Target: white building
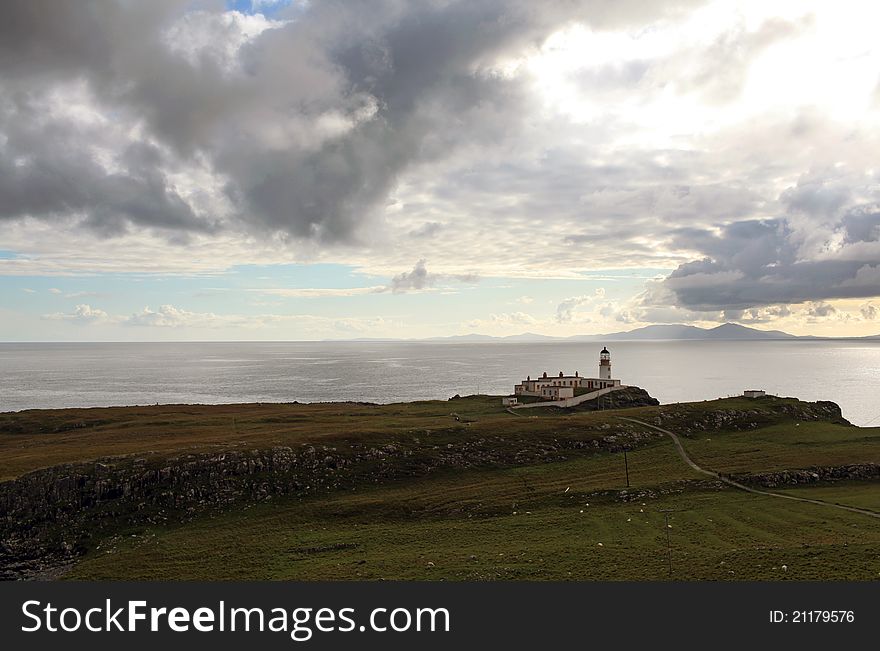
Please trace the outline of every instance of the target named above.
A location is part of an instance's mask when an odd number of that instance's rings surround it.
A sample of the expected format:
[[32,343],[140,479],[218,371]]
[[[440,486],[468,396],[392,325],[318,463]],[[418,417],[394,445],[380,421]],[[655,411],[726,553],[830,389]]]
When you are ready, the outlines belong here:
[[743,392],[743,396],[749,398],[756,398],[765,396],[766,394],[764,390],[746,390]]
[[561,370],[557,376],[549,376],[545,371],[540,378],[533,379],[529,377],[513,387],[515,396],[533,396],[548,400],[562,400],[592,391],[620,385],[620,380],[612,379],[610,353],[604,346],[600,353],[599,374],[597,378],[581,377],[577,371],[572,375],[565,375]]

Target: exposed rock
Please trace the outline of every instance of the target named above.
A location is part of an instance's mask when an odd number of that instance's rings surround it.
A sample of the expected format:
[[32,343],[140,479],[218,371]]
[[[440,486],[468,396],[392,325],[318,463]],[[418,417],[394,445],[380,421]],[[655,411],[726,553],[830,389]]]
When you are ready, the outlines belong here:
[[584,402],[570,409],[572,411],[591,411],[617,409],[624,409],[637,407],[656,406],[660,405],[659,401],[651,396],[646,390],[639,387],[632,386],[618,389],[596,399]]
[[769,488],[774,488],[779,486],[855,480],[880,480],[880,465],[871,463],[865,464],[853,464],[838,466],[812,467],[808,468],[755,474],[742,474],[732,475],[731,478],[741,483]]
[[711,409],[699,410],[692,407],[693,403],[667,405],[660,408],[654,420],[655,424],[675,431],[685,436],[696,433],[716,430],[741,431],[760,428],[779,421],[780,417],[797,421],[826,421],[847,425],[851,425],[842,415],[839,405],[829,401],[806,402],[780,400],[770,397],[763,399],[755,399],[755,409]]

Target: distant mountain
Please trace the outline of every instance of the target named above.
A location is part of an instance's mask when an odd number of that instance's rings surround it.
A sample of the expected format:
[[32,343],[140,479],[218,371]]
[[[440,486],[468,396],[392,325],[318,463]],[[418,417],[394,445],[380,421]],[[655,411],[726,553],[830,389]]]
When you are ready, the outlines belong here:
[[[593,335],[576,335],[569,337],[557,337],[528,332],[512,336],[498,337],[480,334],[457,335],[444,337],[432,337],[428,341],[476,342],[500,342],[581,341],[654,341],[665,340],[690,341],[710,340],[725,341],[790,340],[817,340],[838,339],[833,337],[797,336],[777,330],[762,330],[733,323],[725,323],[716,327],[708,329],[689,325],[677,324],[651,325],[627,331]],[[880,340],[880,335],[840,339]]]
[[752,340],[759,339],[796,339],[799,337],[777,330],[760,330],[732,323],[726,323],[714,328],[704,331],[705,335],[703,338],[708,339],[737,340],[741,340],[748,339]]
[[796,339],[796,336],[776,330],[768,331],[756,329],[732,323],[725,324],[709,329],[680,324],[660,325],[652,325],[628,331],[595,335],[583,335],[571,337],[569,339],[591,341],[599,340],[616,341],[641,340],[755,340],[778,339]]
[[707,330],[693,326],[676,324],[674,325],[652,325],[628,331],[595,335],[579,335],[570,337],[570,339],[591,341],[596,340],[670,340],[705,339]]

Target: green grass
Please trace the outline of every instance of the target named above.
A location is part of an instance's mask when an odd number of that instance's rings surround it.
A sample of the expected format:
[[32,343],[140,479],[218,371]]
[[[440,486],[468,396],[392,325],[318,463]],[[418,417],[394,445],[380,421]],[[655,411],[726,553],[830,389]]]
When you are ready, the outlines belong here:
[[[452,401],[429,401],[382,405],[351,403],[192,405],[174,405],[25,411],[0,414],[0,482],[40,468],[113,456],[142,455],[170,456],[186,452],[214,451],[219,448],[260,448],[308,443],[334,444],[341,441],[356,440],[381,443],[433,432],[443,433],[502,428],[514,431],[530,428],[524,421],[507,428],[506,421],[523,420],[505,411],[498,397],[476,396]],[[531,425],[532,430],[548,429]]]
[[870,483],[848,482],[841,482],[836,484],[796,488],[790,488],[774,489],[775,492],[821,500],[834,504],[841,504],[869,510],[880,513],[880,486]]
[[356,403],[185,405],[48,410],[32,410],[0,414],[0,482],[40,468],[104,458],[136,455],[160,457],[230,448],[264,448],[274,446],[297,446],[304,443],[342,445],[352,442],[378,444],[423,440],[429,435],[435,444],[487,437],[504,437],[514,442],[526,436],[529,440],[602,437],[609,424],[619,425],[618,414],[652,421],[660,411],[673,412],[678,416],[665,426],[672,427],[719,410],[747,411],[751,420],[768,426],[780,422],[779,408],[797,404],[798,400],[779,398],[752,400],[739,398],[602,412],[577,412],[552,409],[529,410],[513,414],[501,406],[500,396],[471,396],[455,400],[372,405]]
[[806,467],[816,465],[831,466],[855,463],[880,463],[880,428],[860,428],[820,421],[773,425],[752,431],[703,433],[689,438],[682,438],[682,442],[689,454],[698,465],[724,473],[745,472],[754,473]]
[[[539,466],[455,473],[307,500],[286,499],[204,517],[182,526],[124,531],[94,551],[73,570],[68,579],[265,579],[336,580],[371,579],[517,580],[661,580],[669,578],[663,510],[672,508],[670,536],[673,547],[673,578],[725,580],[794,579],[872,579],[880,577],[880,520],[819,506],[707,487],[674,456],[671,444],[657,444],[630,454],[632,502],[621,499],[623,480],[620,455],[606,454]],[[876,485],[851,484],[840,488],[839,499],[861,504],[875,499]],[[815,498],[824,487],[789,491]]]
[[[778,579],[880,579],[880,519],[823,506],[751,494],[724,487],[691,470],[677,456],[670,440],[655,433],[628,453],[630,488],[626,490],[623,455],[604,446],[572,450],[564,441],[586,442],[645,429],[617,418],[622,415],[651,422],[664,412],[663,427],[673,430],[700,423],[682,442],[700,466],[729,474],[880,461],[880,428],[858,428],[825,421],[793,422],[789,413],[795,399],[733,399],[602,412],[545,411],[512,415],[501,407],[499,397],[479,396],[455,400],[386,405],[357,404],[176,406],[40,411],[0,414],[0,478],[11,478],[37,468],[110,456],[169,457],[186,452],[315,444],[338,446],[338,453],[389,443],[407,451],[399,463],[413,465],[463,441],[498,453],[496,467],[442,467],[422,475],[378,484],[363,475],[352,488],[306,497],[290,496],[208,512],[182,523],[101,531],[85,542],[88,552],[67,576],[72,579],[440,579],[448,580],[595,579],[669,580],[663,510],[670,509],[674,579],[749,580]],[[880,511],[877,483],[850,483],[782,489],[788,493]],[[727,430],[711,427],[724,410],[739,415]],[[543,460],[539,455],[516,456],[527,447],[558,450]]]

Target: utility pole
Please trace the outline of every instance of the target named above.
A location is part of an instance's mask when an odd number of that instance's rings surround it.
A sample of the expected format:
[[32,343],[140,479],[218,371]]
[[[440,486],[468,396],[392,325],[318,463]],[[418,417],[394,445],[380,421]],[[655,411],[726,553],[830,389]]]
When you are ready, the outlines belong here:
[[670,531],[669,533],[670,526],[668,520],[668,512],[664,513],[667,543],[667,547],[669,568],[669,572],[670,578],[672,575],[672,563],[671,548]]
[[678,511],[674,509],[660,509],[660,512],[664,513],[664,518],[666,533],[667,549],[669,576],[672,577],[673,572],[670,534],[669,513]]

